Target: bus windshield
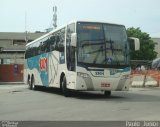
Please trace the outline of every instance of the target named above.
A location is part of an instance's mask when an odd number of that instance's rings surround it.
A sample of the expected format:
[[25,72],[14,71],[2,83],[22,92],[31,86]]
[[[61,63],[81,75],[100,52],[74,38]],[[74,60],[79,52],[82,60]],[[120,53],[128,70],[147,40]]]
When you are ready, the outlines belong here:
[[91,23],[79,22],[77,25],[78,45],[77,43],[78,53],[78,63],[88,64],[97,65],[127,65],[129,64],[129,60],[128,56],[129,52],[129,46],[127,40],[127,36],[125,27],[121,25],[106,24],[98,23]]

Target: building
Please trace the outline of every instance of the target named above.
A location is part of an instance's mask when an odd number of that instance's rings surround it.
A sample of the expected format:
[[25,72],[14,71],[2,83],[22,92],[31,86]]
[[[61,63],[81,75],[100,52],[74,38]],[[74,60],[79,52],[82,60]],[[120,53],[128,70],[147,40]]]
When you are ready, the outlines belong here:
[[[26,42],[25,38],[26,40],[26,34],[24,33],[7,32],[0,32],[0,63],[3,64],[23,64],[24,62],[24,55]],[[28,33],[27,35],[27,39],[29,42],[36,39],[37,38],[43,35],[45,33],[36,32],[38,33]]]
[[24,55],[26,47],[26,39],[29,42],[36,39],[37,38],[45,34],[45,33],[40,32],[30,33],[25,34],[27,33],[5,32],[0,32],[0,82],[10,82],[23,81],[23,71],[24,59]]
[[156,43],[155,47],[155,51],[159,54],[157,54],[157,58],[160,58],[160,38],[152,38],[152,40]]

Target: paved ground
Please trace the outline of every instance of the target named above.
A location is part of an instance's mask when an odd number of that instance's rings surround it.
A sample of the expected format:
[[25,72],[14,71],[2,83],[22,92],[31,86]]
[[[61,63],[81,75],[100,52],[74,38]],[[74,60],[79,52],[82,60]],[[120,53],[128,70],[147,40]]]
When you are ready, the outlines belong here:
[[160,88],[132,88],[127,92],[113,92],[111,97],[106,97],[100,92],[89,93],[91,92],[72,93],[72,97],[67,98],[63,96],[60,92],[55,89],[43,89],[41,88],[37,91],[33,91],[28,89],[27,85],[20,85],[13,84],[15,85],[0,85],[0,120],[21,120],[26,121],[31,120],[35,121],[39,120],[41,121],[70,120],[77,121],[81,120],[85,121],[89,120],[94,121],[118,120],[160,120]]

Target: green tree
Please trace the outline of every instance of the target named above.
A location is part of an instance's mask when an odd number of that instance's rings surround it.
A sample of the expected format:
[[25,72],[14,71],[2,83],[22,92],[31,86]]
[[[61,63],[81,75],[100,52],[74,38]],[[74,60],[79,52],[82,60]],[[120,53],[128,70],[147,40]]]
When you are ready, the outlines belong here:
[[140,39],[140,50],[138,51],[131,51],[131,60],[152,60],[156,58],[157,54],[158,53],[154,51],[155,45],[155,44],[149,35],[149,34],[146,33],[141,31],[140,28],[136,28],[130,27],[132,28],[128,28],[127,31],[128,37],[135,37]]

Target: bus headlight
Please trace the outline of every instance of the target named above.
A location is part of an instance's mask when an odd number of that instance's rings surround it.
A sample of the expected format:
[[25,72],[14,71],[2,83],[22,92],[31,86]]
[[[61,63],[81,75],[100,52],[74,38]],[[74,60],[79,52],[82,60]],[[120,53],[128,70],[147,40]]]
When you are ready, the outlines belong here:
[[88,78],[89,76],[89,75],[85,73],[77,72],[77,76],[83,77],[84,78]]

